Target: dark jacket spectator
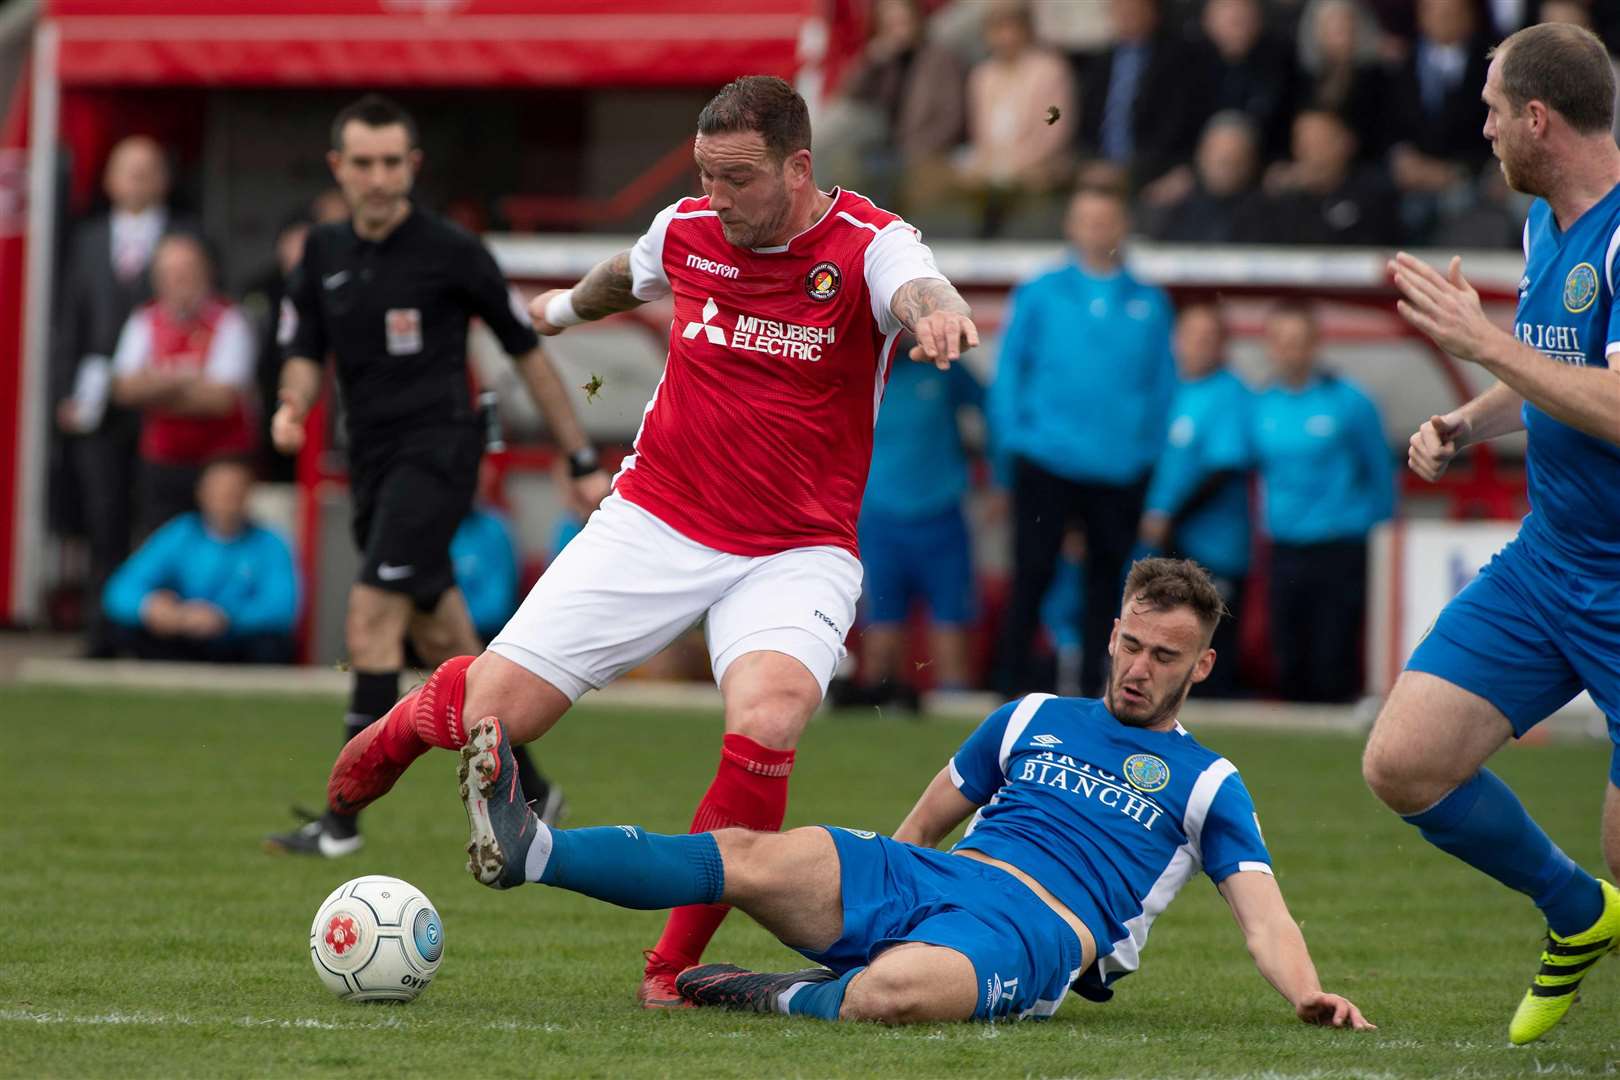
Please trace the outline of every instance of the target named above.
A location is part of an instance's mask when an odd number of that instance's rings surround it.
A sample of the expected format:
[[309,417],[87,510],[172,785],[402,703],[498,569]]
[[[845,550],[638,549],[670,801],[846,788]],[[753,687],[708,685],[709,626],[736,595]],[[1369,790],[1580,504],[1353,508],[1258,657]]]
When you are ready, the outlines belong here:
[[1400,241],[1400,227],[1395,207],[1395,192],[1378,166],[1356,162],[1356,137],[1337,114],[1323,111],[1304,111],[1294,121],[1293,158],[1273,166],[1266,177],[1265,221],[1271,243],[1391,246]]
[[1080,111],[1078,135],[1083,154],[1101,157],[1126,167],[1134,185],[1142,186],[1190,157],[1210,108],[1197,92],[1187,92],[1188,72],[1199,70],[1202,65],[1187,42],[1162,24],[1159,0],[1109,0],[1116,42],[1108,49],[1083,59],[1080,66]]
[[1397,187],[1404,193],[1439,193],[1469,180],[1490,155],[1490,145],[1481,134],[1487,111],[1480,97],[1488,67],[1489,38],[1481,29],[1473,0],[1418,0],[1419,34],[1405,63],[1397,69],[1386,119],[1393,127],[1392,174]]
[[246,507],[253,482],[252,464],[245,458],[226,458],[209,464],[198,484],[199,511],[178,516],[154,533],[109,579],[103,601],[108,620],[120,628],[124,649],[142,658],[244,662],[286,662],[292,655],[291,637],[298,604],[297,579],[289,547],[277,534],[249,520]]
[[1145,231],[1154,238],[1169,243],[1195,244],[1256,243],[1266,240],[1265,203],[1257,184],[1259,165],[1258,132],[1252,120],[1244,113],[1227,110],[1212,117],[1199,143],[1189,186],[1179,169],[1147,188],[1142,199],[1149,204]]
[[1208,0],[1200,24],[1209,43],[1207,85],[1201,96],[1205,107],[1213,111],[1238,110],[1252,117],[1260,133],[1262,156],[1269,160],[1285,152],[1292,106],[1299,81],[1292,42],[1266,35],[1259,0]]
[[1305,107],[1339,113],[1357,135],[1362,160],[1383,160],[1389,148],[1389,123],[1387,116],[1390,82],[1389,72],[1378,56],[1378,24],[1357,0],[1313,0],[1302,15],[1299,39],[1300,60],[1303,82],[1301,104]]
[[53,527],[68,535],[84,534],[88,544],[88,648],[91,655],[107,655],[112,647],[101,626],[98,598],[109,574],[130,552],[139,417],[135,412],[107,402],[109,364],[128,313],[151,296],[149,266],[160,236],[184,226],[165,206],[170,181],[162,149],[150,138],[134,135],[115,144],[105,167],[104,188],[111,205],[107,214],[80,224],[69,242],[53,334],[50,390],[61,437],[53,441],[51,452],[51,514]]
[[965,126],[964,71],[956,55],[947,48],[927,40],[915,0],[881,0],[873,8],[874,32],[863,56],[843,87],[843,97],[875,108],[886,123],[890,143],[906,164],[943,157],[962,140]]

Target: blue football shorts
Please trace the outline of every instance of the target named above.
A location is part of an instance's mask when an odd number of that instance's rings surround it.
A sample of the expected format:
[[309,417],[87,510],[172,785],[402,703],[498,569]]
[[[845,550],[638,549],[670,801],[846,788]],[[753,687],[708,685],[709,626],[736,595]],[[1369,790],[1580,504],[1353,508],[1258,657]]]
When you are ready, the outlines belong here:
[[1430,673],[1488,700],[1507,717],[1517,738],[1586,689],[1606,717],[1615,749],[1611,755],[1610,781],[1620,786],[1620,582],[1611,576],[1585,575],[1549,562],[1521,538],[1515,538],[1448,604],[1412,654],[1406,669]]
[[1081,943],[1071,928],[1022,883],[1003,870],[964,857],[904,843],[866,831],[825,826],[834,841],[840,859],[844,924],[842,937],[823,953],[803,952],[811,960],[840,973],[866,965],[889,946],[916,941],[964,953],[972,963],[980,986],[974,1019],[1045,1018],[1053,1014],[1080,970]]
[[908,619],[913,602],[920,599],[926,602],[932,623],[959,627],[970,622],[974,615],[974,580],[969,533],[960,507],[954,505],[943,512],[916,519],[897,518],[869,511],[862,514],[859,525],[859,543],[865,575],[863,592],[870,624],[902,624]]

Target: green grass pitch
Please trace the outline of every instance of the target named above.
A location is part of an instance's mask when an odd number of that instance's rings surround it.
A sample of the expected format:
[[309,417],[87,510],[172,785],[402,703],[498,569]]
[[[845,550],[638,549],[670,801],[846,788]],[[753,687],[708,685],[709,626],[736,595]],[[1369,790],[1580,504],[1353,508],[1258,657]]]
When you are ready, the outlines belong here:
[[[287,803],[317,801],[339,732],[336,701],[10,688],[0,709],[6,775],[0,801],[0,1075],[20,1077],[432,1076],[517,1077],[769,1076],[1446,1077],[1611,1075],[1620,1070],[1620,959],[1597,967],[1573,1016],[1545,1042],[1517,1051],[1506,1046],[1506,1022],[1535,963],[1541,929],[1532,905],[1434,851],[1366,794],[1357,771],[1359,741],[1341,736],[1209,730],[1200,737],[1238,763],[1255,795],[1283,885],[1328,987],[1349,994],[1382,1029],[1366,1036],[1303,1027],[1253,969],[1226,908],[1206,879],[1195,880],[1153,930],[1141,970],[1103,1007],[1072,998],[1048,1024],[936,1026],[902,1030],[720,1013],[642,1014],[632,1004],[642,949],[653,943],[662,919],[535,887],[497,895],[464,874],[464,830],[450,754],[426,757],[368,817],[367,847],[339,862],[268,857],[258,847],[262,833],[288,825]],[[717,717],[582,708],[538,746],[541,763],[567,786],[575,825],[633,822],[682,832],[717,757]],[[443,914],[447,952],[435,984],[411,1006],[347,1006],[328,995],[310,968],[306,935],[317,903],[340,881],[369,872],[398,875],[424,889]],[[815,722],[803,743],[788,824],[833,822],[890,830],[969,728],[966,724],[915,724],[850,713]],[[1585,866],[1600,868],[1598,824],[1609,750],[1597,743],[1511,750],[1496,764],[1546,827]],[[742,917],[732,916],[707,955],[756,966],[794,965],[797,959]]]

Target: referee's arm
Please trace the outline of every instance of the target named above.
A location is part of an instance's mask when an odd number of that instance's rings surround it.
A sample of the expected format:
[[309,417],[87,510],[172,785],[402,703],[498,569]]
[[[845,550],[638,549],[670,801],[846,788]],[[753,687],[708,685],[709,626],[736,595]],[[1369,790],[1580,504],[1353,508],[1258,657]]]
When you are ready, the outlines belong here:
[[282,350],[284,358],[279,381],[278,406],[271,423],[271,439],[278,451],[289,456],[299,453],[305,441],[305,419],[319,396],[323,377],[322,359],[328,350],[315,292],[319,269],[312,265],[313,245],[307,243],[303,258],[289,275],[278,323],[277,344]]

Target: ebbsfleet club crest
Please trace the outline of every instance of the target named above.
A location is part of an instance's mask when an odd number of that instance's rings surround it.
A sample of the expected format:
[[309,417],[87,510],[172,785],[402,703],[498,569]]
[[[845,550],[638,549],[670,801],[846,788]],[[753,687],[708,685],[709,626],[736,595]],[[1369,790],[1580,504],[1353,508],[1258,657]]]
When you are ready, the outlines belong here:
[[1563,302],[1567,310],[1572,313],[1581,313],[1591,307],[1598,293],[1598,278],[1594,267],[1589,263],[1583,262],[1574,267],[1567,275],[1563,291]]
[[841,288],[841,274],[836,264],[830,261],[823,261],[816,264],[807,274],[805,285],[807,295],[814,301],[825,302],[833,298]]
[[1170,774],[1167,764],[1157,756],[1146,754],[1135,754],[1125,759],[1123,771],[1126,779],[1133,787],[1144,793],[1152,793],[1162,790],[1168,785]]

